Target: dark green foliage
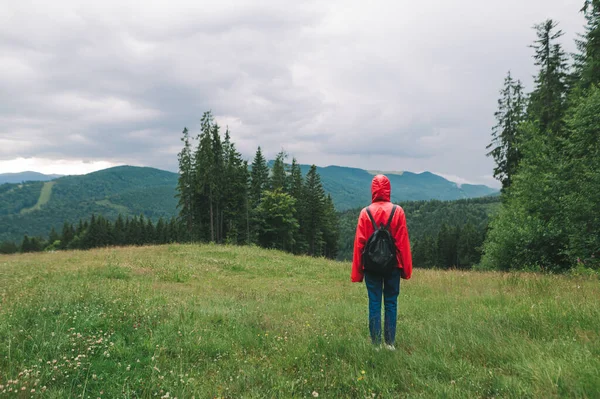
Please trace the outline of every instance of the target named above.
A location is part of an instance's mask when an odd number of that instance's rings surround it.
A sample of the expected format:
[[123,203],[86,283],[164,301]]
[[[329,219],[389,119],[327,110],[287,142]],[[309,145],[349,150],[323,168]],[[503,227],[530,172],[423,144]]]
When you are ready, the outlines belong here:
[[323,252],[324,246],[323,229],[325,217],[325,193],[315,166],[314,164],[310,169],[306,176],[302,197],[303,207],[303,214],[301,219],[303,220],[303,234],[308,245],[308,253],[311,255],[319,255]]
[[585,1],[584,11],[588,22],[583,39],[577,42],[580,53],[575,56],[575,69],[569,84],[571,91],[567,94],[565,58],[559,44],[554,43],[562,33],[554,31],[556,25],[552,20],[536,26],[538,33],[535,57],[536,63],[540,68],[528,109],[531,119],[519,127],[522,159],[510,190],[503,194],[503,205],[498,215],[491,223],[484,247],[483,267],[504,270],[527,268],[561,272],[576,267],[598,268],[600,264],[597,259],[600,254],[600,198],[600,143],[600,93],[595,85],[600,79],[599,23],[600,19],[600,1]]
[[177,186],[177,192],[179,216],[180,220],[185,226],[187,232],[191,237],[194,226],[194,206],[195,170],[194,166],[190,139],[188,129],[184,128],[181,139],[184,144],[182,150],[178,155],[179,165],[179,176]]
[[510,186],[512,177],[516,172],[521,157],[518,140],[519,134],[519,127],[525,118],[525,100],[522,92],[523,88],[521,82],[513,80],[510,71],[505,79],[504,87],[501,92],[502,97],[498,101],[498,111],[494,114],[498,124],[492,129],[492,141],[486,148],[491,150],[487,155],[492,156],[496,164],[494,171],[494,177],[502,183],[503,190],[506,190]]
[[262,193],[269,187],[269,169],[266,160],[262,154],[262,151],[259,145],[253,161],[251,167],[250,201],[253,207],[257,207],[262,197]]
[[0,216],[18,214],[23,210],[33,207],[37,202],[44,183],[42,182],[31,182],[23,184],[4,184],[0,185]]
[[12,241],[9,241],[5,242],[1,242],[0,245],[0,254],[13,254],[18,252],[19,250],[18,246],[13,242]]
[[566,109],[565,105],[567,90],[567,58],[561,46],[557,41],[564,33],[560,30],[556,31],[557,23],[551,19],[544,22],[535,26],[538,39],[532,46],[535,50],[535,65],[539,67],[539,71],[535,81],[535,90],[531,93],[527,111],[531,120],[535,122],[542,133],[550,135],[559,135],[563,129],[563,119]]
[[288,194],[282,192],[280,188],[274,191],[267,191],[263,192],[261,201],[256,211],[257,220],[259,220],[258,233],[258,241],[259,245],[265,248],[274,248],[287,251],[292,251],[294,247],[294,238],[299,226],[297,221],[294,216],[296,212],[295,207],[296,200]]
[[579,35],[580,39],[576,40],[577,48],[579,52],[574,57],[574,69],[573,77],[575,88],[580,94],[583,91],[588,90],[591,86],[600,84],[600,0],[586,0],[584,6],[581,10],[584,14],[587,22],[584,34]]
[[271,176],[270,185],[272,191],[279,190],[283,192],[288,193],[289,192],[288,181],[286,170],[285,160],[287,156],[284,151],[280,151],[282,152],[278,153],[272,167],[272,172]]

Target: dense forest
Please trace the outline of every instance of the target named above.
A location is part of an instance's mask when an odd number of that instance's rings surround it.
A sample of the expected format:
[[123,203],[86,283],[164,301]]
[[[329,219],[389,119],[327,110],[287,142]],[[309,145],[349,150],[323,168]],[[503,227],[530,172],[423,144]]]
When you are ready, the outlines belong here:
[[521,82],[508,73],[498,103],[497,124],[493,129],[489,155],[496,161],[495,177],[502,182],[502,205],[497,218],[493,218],[483,249],[482,268],[508,270],[518,268],[552,271],[563,271],[576,267],[599,268],[600,250],[600,88],[600,0],[586,0],[582,9],[587,22],[584,32],[576,39],[577,53],[570,57],[565,53],[559,40],[563,34],[556,21],[548,20],[535,26],[537,40],[532,44],[534,61],[538,69],[532,90],[527,94]]

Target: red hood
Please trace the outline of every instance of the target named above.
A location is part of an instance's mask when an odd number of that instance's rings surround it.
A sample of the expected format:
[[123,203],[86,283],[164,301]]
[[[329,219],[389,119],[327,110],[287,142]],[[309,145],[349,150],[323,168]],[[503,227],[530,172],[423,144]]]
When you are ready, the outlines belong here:
[[372,196],[372,202],[385,201],[389,202],[391,197],[391,185],[389,180],[386,176],[382,175],[376,175],[373,179],[371,188]]

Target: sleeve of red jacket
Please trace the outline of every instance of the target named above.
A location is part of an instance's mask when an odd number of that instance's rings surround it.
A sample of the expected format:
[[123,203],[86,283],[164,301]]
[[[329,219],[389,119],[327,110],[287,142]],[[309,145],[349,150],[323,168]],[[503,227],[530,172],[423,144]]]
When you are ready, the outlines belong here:
[[362,253],[365,245],[368,238],[367,235],[368,233],[366,223],[366,213],[364,209],[360,213],[358,220],[355,237],[354,244],[353,260],[352,264],[351,279],[352,282],[362,282],[364,277],[362,261]]
[[398,221],[399,227],[394,237],[398,248],[400,252],[400,259],[402,266],[402,278],[407,280],[411,278],[412,274],[412,258],[409,238],[408,231],[405,214],[403,210],[399,212]]

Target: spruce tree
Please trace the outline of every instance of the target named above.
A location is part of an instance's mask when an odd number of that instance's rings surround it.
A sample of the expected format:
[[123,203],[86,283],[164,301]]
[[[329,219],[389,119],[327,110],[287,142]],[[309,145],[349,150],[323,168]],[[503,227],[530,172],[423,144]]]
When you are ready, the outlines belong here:
[[527,111],[530,118],[537,123],[540,132],[545,135],[552,136],[557,136],[562,133],[564,124],[563,119],[566,110],[567,72],[566,56],[560,44],[556,42],[564,33],[560,30],[555,30],[558,25],[554,20],[548,20],[535,26],[538,38],[531,47],[535,49],[535,65],[539,67],[539,71],[535,81],[535,89],[531,94]]
[[62,249],[66,249],[73,239],[75,235],[75,231],[73,225],[67,222],[64,222],[62,230],[61,239],[60,237],[61,243],[61,247]]
[[223,147],[219,131],[221,129],[216,122],[211,127],[212,143],[212,151],[213,159],[209,193],[211,216],[211,229],[213,237],[212,240],[218,243],[222,242],[223,220],[223,214],[222,203],[224,199],[222,190],[224,184],[224,160]]
[[496,164],[494,171],[494,177],[502,183],[502,189],[505,190],[510,186],[512,178],[516,172],[521,156],[519,149],[519,128],[525,117],[525,100],[522,91],[523,87],[520,81],[514,81],[509,71],[504,83],[504,87],[501,91],[501,97],[498,101],[498,109],[494,115],[498,123],[492,128],[492,141],[486,148],[491,149],[487,155],[492,156]]
[[262,192],[266,190],[269,186],[269,169],[265,158],[262,153],[261,147],[259,146],[256,152],[251,168],[251,182],[250,197],[253,207],[257,207],[262,197]]
[[575,56],[573,80],[575,80],[574,85],[580,90],[588,90],[591,86],[600,84],[600,0],[586,0],[581,10],[584,14],[586,20],[585,33],[579,35],[580,39],[576,40],[578,52]]
[[215,186],[214,179],[214,174],[213,135],[212,128],[213,118],[211,112],[208,111],[203,114],[201,121],[201,131],[198,137],[199,144],[195,154],[196,185],[196,197],[194,202],[196,207],[195,216],[197,221],[195,231],[198,238],[203,241],[215,241],[214,218],[214,209],[215,193],[212,192]]
[[194,225],[195,173],[192,150],[188,129],[184,127],[181,140],[184,145],[182,151],[178,154],[179,166],[179,173],[176,198],[178,198],[179,220],[184,224],[189,235],[192,236]]
[[279,190],[282,192],[289,193],[288,180],[286,171],[285,160],[287,158],[287,154],[282,150],[277,155],[273,164],[272,171],[271,182],[270,186],[272,191]]
[[334,203],[330,194],[329,193],[325,199],[323,232],[324,240],[324,256],[328,258],[334,259],[337,257],[339,242],[339,220],[338,215],[335,209]]
[[325,193],[321,183],[320,176],[318,175],[316,166],[312,165],[305,179],[303,200],[304,202],[304,213],[303,217],[305,237],[308,245],[308,254],[315,256],[321,256],[323,248],[323,228],[325,221]]
[[295,158],[293,158],[290,170],[289,180],[288,184],[291,196],[296,200],[296,207],[295,205],[296,212],[295,217],[298,221],[299,225],[299,229],[296,231],[294,239],[294,245],[292,252],[298,254],[307,252],[307,244],[304,232],[306,225],[305,221],[306,207],[304,201],[304,187],[303,178],[300,166]]

